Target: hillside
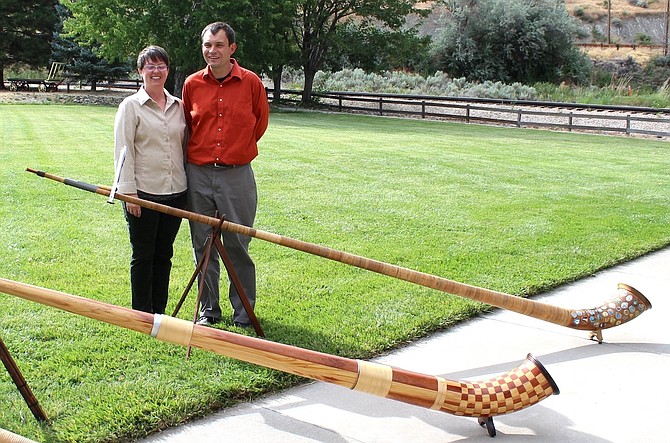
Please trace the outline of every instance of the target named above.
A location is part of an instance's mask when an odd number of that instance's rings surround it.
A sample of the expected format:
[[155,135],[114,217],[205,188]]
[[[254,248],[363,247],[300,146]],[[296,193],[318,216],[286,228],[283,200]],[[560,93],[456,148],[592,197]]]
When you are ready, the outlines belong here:
[[[608,22],[612,24],[609,27],[609,39],[612,44],[619,44],[630,45],[638,43],[638,35],[648,37],[652,45],[663,45],[665,41],[665,16],[667,5],[667,0],[612,0],[609,20],[606,0],[565,0],[566,8],[569,13],[583,23],[583,29],[589,36],[578,43],[606,43],[608,34]],[[614,46],[610,47],[584,48],[592,59],[624,59],[630,56],[641,63],[646,62],[650,57],[663,54],[663,48],[644,46],[639,46],[634,49]],[[432,35],[439,26],[439,22],[442,11],[438,6],[429,17],[420,20],[420,33]]]
[[[611,12],[612,18],[627,19],[643,16],[665,14],[667,4],[665,0],[611,0]],[[581,14],[579,10],[583,11],[586,17],[595,21],[603,19],[607,19],[608,11],[606,0],[565,0],[566,7],[571,14],[577,16]],[[646,4],[646,7],[636,6],[636,4]]]
[[[664,45],[666,36],[666,11],[668,4],[666,0],[612,0],[609,16],[606,0],[566,0],[566,7],[569,13],[583,22],[585,31],[591,35],[580,43],[607,43],[608,29],[609,27],[609,39],[612,44],[638,44],[640,36],[648,38],[652,45]],[[592,59],[622,59],[630,56],[640,63],[644,63],[652,57],[663,54],[664,49],[657,47],[642,46],[634,48],[613,47],[584,48]]]

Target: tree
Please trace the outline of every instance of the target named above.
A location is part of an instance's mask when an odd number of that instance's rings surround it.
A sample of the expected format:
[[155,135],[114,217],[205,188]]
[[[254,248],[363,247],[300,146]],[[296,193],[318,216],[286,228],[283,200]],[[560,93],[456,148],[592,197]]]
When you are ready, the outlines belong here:
[[164,47],[170,55],[172,64],[172,90],[180,89],[180,85],[175,86],[175,76],[182,79],[198,66],[196,56],[198,52],[197,32],[193,23],[196,14],[194,12],[204,1],[165,1],[157,2],[150,0],[63,0],[62,2],[70,11],[71,15],[64,23],[64,35],[94,52],[97,56],[111,60],[133,60],[143,47],[154,44]]
[[569,16],[563,0],[455,0],[449,2],[447,15],[442,28],[435,36],[432,54],[436,69],[442,70],[455,77],[464,77],[471,81],[495,81],[532,83],[540,81],[558,82],[562,81],[587,82],[590,71],[590,61],[574,44],[575,37],[580,36],[582,31],[576,21]]
[[0,89],[4,89],[4,68],[12,64],[22,62],[32,66],[45,66],[49,60],[50,50],[50,41],[58,22],[56,11],[57,0],[3,0],[0,4],[0,14],[3,18],[0,28]]
[[173,92],[179,96],[185,76],[205,66],[200,50],[200,33],[206,24],[219,20],[228,21],[238,34],[238,49],[235,54],[244,66],[260,73],[267,71],[272,64],[278,64],[277,57],[285,54],[281,51],[273,52],[278,26],[288,27],[286,10],[295,10],[295,0],[272,1],[266,0],[246,0],[238,2],[221,2],[217,0],[162,0],[62,0],[72,13],[72,17],[65,22],[66,32],[83,46],[94,48],[97,54],[108,59],[126,59],[135,57],[144,46],[154,44],[164,47],[170,55],[175,77]]
[[428,11],[418,11],[415,7],[417,0],[347,0],[343,1],[331,0],[303,0],[300,5],[293,28],[294,37],[300,50],[301,62],[304,73],[304,84],[302,98],[302,103],[309,103],[312,98],[312,92],[315,74],[322,67],[327,53],[331,48],[334,42],[338,25],[348,19],[354,17],[365,20],[374,20],[393,30],[403,25],[407,16],[411,13],[418,13],[423,14]]
[[243,11],[234,22],[229,22],[233,27],[238,35],[238,49],[234,55],[245,66],[260,74],[266,74],[272,79],[274,87],[274,101],[280,101],[281,81],[283,71],[286,66],[299,67],[299,51],[292,37],[291,29],[300,0],[266,0],[251,2],[243,6]]
[[96,91],[99,80],[114,80],[127,76],[132,63],[117,61],[110,61],[100,58],[93,50],[78,45],[74,40],[57,35],[54,39],[52,46],[52,55],[55,60],[65,60],[67,72],[74,77],[81,79],[90,85],[91,91]]
[[335,71],[358,68],[370,73],[379,73],[385,71],[405,70],[414,71],[425,71],[426,65],[429,58],[430,36],[419,37],[415,28],[394,31],[389,29],[381,28],[370,23],[364,23],[350,20],[338,27],[331,49],[325,58],[324,67]]
[[[404,22],[407,15],[416,11],[414,7],[418,0],[243,0],[236,2],[222,2],[218,0],[62,0],[72,12],[72,18],[65,23],[66,32],[82,45],[96,48],[98,54],[109,59],[125,59],[134,55],[147,44],[158,44],[167,50],[181,79],[204,65],[199,48],[201,29],[214,20],[226,20],[238,33],[238,47],[235,56],[243,65],[257,72],[270,74],[278,91],[284,66],[302,66],[305,76],[303,102],[310,102],[314,76],[324,63],[326,53],[331,48],[338,24],[353,16],[365,20],[375,20],[391,29],[398,29]],[[179,80],[174,93],[179,93]]]
[[112,80],[127,76],[130,69],[131,63],[127,61],[121,62],[117,60],[110,62],[97,56],[95,52],[89,48],[79,46],[73,38],[61,36],[64,21],[70,16],[70,10],[59,4],[57,9],[60,22],[54,35],[51,47],[51,54],[53,61],[64,62],[69,76],[75,77],[83,80],[89,84],[92,91],[95,91],[98,81],[105,79]]

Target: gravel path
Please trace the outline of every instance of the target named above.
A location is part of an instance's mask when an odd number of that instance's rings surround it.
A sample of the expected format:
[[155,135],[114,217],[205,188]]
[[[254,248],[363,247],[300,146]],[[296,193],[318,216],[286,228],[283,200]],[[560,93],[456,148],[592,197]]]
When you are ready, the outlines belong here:
[[103,89],[98,91],[78,90],[51,92],[23,91],[13,92],[6,90],[0,91],[0,103],[49,104],[78,104],[93,105],[116,106],[127,96],[135,92],[134,91],[120,90],[109,90]]
[[[401,99],[403,100],[384,100],[382,116],[401,116],[405,118],[422,118],[512,127],[534,128],[561,131],[583,132],[663,140],[670,140],[670,114],[592,110],[586,108],[576,109],[504,104],[472,103],[441,101],[436,101],[431,104],[429,100]],[[356,108],[350,112],[380,115],[380,103],[376,100],[361,101],[355,97],[349,100],[344,97],[340,99],[330,98],[321,98],[320,104],[329,106],[334,110],[347,107]],[[653,132],[648,135],[643,132]]]

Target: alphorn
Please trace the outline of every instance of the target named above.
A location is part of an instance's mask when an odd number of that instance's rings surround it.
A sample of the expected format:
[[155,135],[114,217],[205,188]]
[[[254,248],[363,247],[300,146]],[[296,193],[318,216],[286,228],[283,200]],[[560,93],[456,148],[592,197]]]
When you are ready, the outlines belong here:
[[[651,308],[651,304],[644,295],[629,285],[619,283],[616,292],[612,298],[597,307],[589,309],[568,309],[533,300],[450,280],[445,278],[394,265],[264,231],[227,221],[222,223],[219,219],[167,206],[126,195],[116,193],[115,198],[174,216],[220,228],[224,230],[256,238],[318,256],[430,288],[467,298],[538,319],[574,329],[590,331],[590,338],[595,338],[602,344],[602,330],[624,324]],[[108,188],[57,176],[45,172],[27,168],[28,171],[61,183],[108,197],[110,192]]]
[[40,287],[0,278],[0,292],[149,335],[163,341],[195,347],[247,362],[307,378],[330,383],[354,390],[458,416],[477,417],[481,426],[486,425],[490,435],[495,436],[492,417],[517,411],[533,405],[553,394],[559,395],[558,387],[541,363],[530,354],[522,364],[507,372],[484,381],[453,381],[437,376],[413,372],[373,362],[346,358],[199,325],[167,315],[151,314]]

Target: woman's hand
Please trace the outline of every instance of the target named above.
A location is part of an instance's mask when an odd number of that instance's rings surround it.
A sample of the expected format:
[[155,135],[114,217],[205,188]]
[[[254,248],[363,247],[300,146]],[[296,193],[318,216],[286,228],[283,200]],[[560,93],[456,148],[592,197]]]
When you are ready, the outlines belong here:
[[[139,218],[141,215],[141,206],[132,203],[126,202],[126,211],[130,214],[134,216]],[[137,194],[127,194],[130,196],[137,198]]]

